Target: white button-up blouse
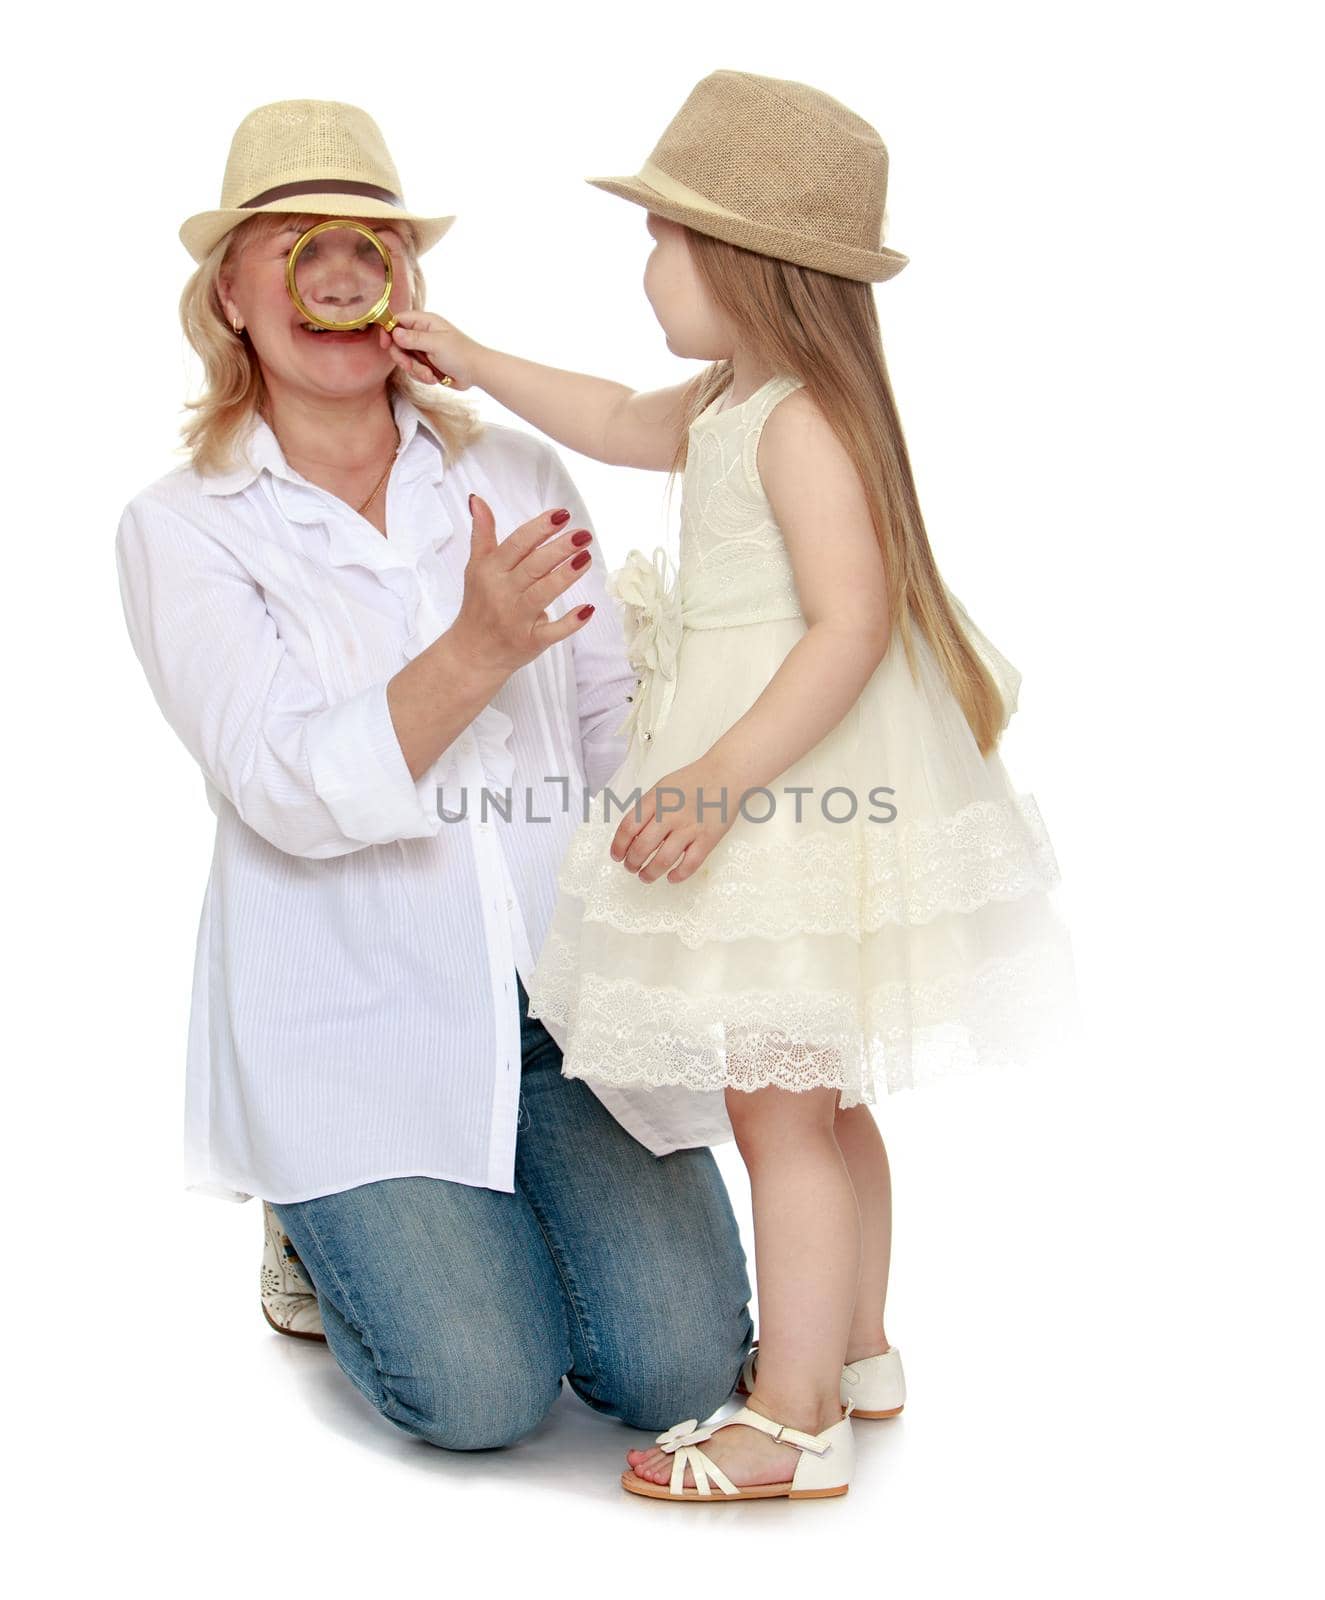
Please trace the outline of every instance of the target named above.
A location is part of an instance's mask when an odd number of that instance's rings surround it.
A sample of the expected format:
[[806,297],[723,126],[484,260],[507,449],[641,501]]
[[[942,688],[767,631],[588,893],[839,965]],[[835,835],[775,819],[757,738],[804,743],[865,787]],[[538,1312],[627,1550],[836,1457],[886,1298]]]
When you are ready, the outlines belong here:
[[[247,442],[248,464],[218,477],[182,465],[143,489],[123,509],[116,539],[117,572],[130,638],[162,712],[200,766],[218,826],[197,934],[186,1068],[185,1157],[190,1186],[238,1199],[302,1200],[392,1176],[425,1175],[512,1192],[521,1062],[516,971],[526,983],[555,901],[557,869],[585,803],[609,779],[625,752],[620,726],[634,682],[598,545],[585,575],[548,610],[554,617],[591,600],[597,608],[588,624],[517,671],[418,781],[411,777],[387,711],[386,682],[452,624],[461,603],[470,536],[469,492],[481,494],[506,533],[548,508],[570,509],[569,527],[593,527],[567,470],[546,441],[493,423],[452,462],[419,408],[397,391],[391,400],[402,443],[386,487],[389,536],[287,465],[271,427],[258,418]],[[720,1095],[601,1088],[594,1091],[621,1124],[656,1154],[731,1137]],[[482,811],[483,787],[511,805]]]

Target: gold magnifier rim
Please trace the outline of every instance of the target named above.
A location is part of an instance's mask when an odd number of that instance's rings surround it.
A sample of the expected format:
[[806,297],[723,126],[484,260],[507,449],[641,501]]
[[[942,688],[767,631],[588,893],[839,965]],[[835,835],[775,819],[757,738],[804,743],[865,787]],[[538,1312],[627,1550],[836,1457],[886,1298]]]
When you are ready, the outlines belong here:
[[[393,265],[389,251],[374,231],[362,222],[347,218],[330,218],[316,224],[305,231],[294,244],[287,258],[285,276],[287,292],[294,305],[308,321],[330,330],[352,331],[380,320],[389,307],[393,283]],[[360,317],[346,321],[332,321],[311,311],[301,297],[295,281],[295,272],[299,257],[307,243],[319,234],[331,228],[349,228],[369,238],[382,257],[386,273],[384,291],[370,310]],[[389,330],[394,317],[385,324]]]

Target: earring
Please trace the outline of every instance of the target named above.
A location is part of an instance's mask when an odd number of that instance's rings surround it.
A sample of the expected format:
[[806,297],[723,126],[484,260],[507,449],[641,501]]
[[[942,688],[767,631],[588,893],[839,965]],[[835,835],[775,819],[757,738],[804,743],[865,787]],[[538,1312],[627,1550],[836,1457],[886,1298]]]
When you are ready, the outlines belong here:
[[243,324],[237,319],[232,322],[233,330],[238,337],[241,334],[243,329]]

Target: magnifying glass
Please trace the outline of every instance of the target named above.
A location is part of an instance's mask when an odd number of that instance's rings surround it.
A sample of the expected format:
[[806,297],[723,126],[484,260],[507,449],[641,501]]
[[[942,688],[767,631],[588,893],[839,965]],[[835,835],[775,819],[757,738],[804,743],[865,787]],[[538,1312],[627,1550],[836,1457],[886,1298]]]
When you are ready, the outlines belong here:
[[[364,224],[344,219],[329,219],[312,226],[297,239],[286,262],[286,290],[299,313],[316,327],[335,333],[354,333],[378,324],[390,334],[398,320],[389,308],[393,283],[393,263],[389,250],[375,232]],[[444,386],[454,382],[419,350],[408,353],[429,367]]]

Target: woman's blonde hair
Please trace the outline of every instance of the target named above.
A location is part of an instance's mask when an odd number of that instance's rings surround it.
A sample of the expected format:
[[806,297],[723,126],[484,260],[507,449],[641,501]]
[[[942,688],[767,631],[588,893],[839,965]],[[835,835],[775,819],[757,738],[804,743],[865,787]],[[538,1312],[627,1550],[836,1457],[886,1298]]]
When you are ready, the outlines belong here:
[[[852,459],[863,484],[882,555],[895,630],[914,674],[913,628],[918,628],[933,651],[983,755],[996,748],[1004,714],[998,686],[969,641],[948,598],[928,540],[884,356],[872,285],[759,254],[687,228],[687,242],[699,276],[757,364],[800,379]],[[695,376],[686,399],[681,441],[671,467],[671,479],[685,467],[688,425],[731,381],[732,361],[722,359]]]
[[[184,334],[204,366],[201,396],[185,402],[187,415],[181,427],[184,449],[190,452],[194,468],[202,473],[222,473],[237,463],[237,446],[256,414],[266,415],[266,386],[255,350],[245,334],[237,334],[226,319],[219,296],[218,281],[223,272],[253,240],[260,242],[292,223],[303,229],[322,217],[258,212],[225,235],[188,279],[178,305]],[[469,403],[439,395],[436,386],[419,382],[394,365],[386,381],[388,393],[401,390],[436,428],[449,460],[479,436],[484,426]],[[401,236],[408,265],[412,307],[426,304],[426,284],[418,260],[416,236],[408,223],[392,221],[391,226]]]

